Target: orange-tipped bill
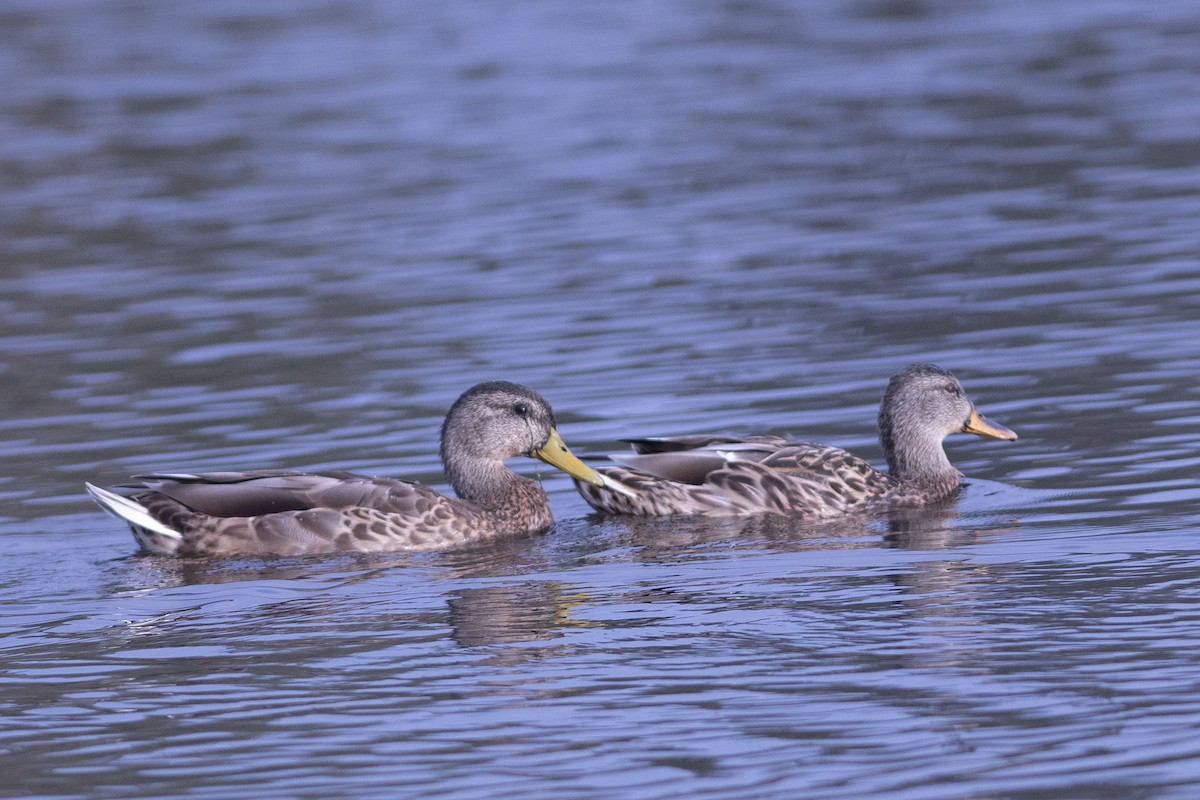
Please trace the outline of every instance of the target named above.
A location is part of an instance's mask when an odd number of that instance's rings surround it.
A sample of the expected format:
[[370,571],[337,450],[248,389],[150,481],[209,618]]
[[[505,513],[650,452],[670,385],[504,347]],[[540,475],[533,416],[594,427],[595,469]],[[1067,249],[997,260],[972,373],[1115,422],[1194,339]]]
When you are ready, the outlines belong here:
[[1012,441],[1017,439],[1018,435],[1009,428],[991,421],[981,414],[972,406],[971,414],[962,428],[962,432],[975,434],[981,437]]
[[551,436],[542,447],[529,453],[533,457],[557,468],[580,481],[599,486],[606,485],[603,477],[582,462],[571,452],[555,429],[551,429]]

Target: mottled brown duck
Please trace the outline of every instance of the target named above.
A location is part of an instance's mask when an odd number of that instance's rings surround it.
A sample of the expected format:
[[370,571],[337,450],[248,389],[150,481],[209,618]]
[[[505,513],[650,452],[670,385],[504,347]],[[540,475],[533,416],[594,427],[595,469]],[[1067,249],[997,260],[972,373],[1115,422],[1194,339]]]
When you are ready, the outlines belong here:
[[878,418],[879,434],[889,471],[879,472],[864,460],[840,448],[774,436],[696,436],[631,439],[634,453],[610,456],[618,465],[597,468],[605,480],[602,484],[575,482],[583,498],[596,509],[608,513],[648,516],[687,515],[730,515],[767,513],[816,518],[879,510],[891,506],[914,507],[941,501],[958,491],[962,475],[948,460],[942,443],[947,435],[962,432],[995,439],[1016,440],[1017,434],[981,415],[953,374],[932,364],[914,364],[892,376],[883,397]]
[[579,481],[601,484],[604,480],[571,453],[557,432],[551,407],[541,396],[526,387],[506,382],[485,382],[468,389],[450,408],[441,430],[441,460],[457,497],[446,496],[418,483],[339,472],[308,473],[285,471],[224,472],[195,474],[163,473],[135,476],[139,483],[105,489],[86,483],[88,492],[103,508],[129,524],[141,548],[151,553],[190,556],[230,554],[301,554],[340,551],[360,552],[441,549],[478,541],[531,534],[548,528],[553,521],[546,495],[538,483],[509,471],[504,460],[520,455],[530,456],[563,470]]

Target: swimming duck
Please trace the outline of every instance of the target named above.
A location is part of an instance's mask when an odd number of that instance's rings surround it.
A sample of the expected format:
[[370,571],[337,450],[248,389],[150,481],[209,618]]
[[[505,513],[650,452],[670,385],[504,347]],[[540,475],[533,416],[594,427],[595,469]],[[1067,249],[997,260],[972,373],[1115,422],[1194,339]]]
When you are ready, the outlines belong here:
[[537,482],[510,472],[503,461],[522,454],[545,462],[586,483],[603,483],[603,479],[574,456],[557,433],[551,407],[537,392],[510,382],[480,383],[463,393],[450,408],[441,430],[441,459],[457,498],[449,497],[417,483],[338,472],[307,473],[284,471],[225,472],[193,474],[163,473],[136,476],[140,483],[106,489],[85,483],[88,492],[101,507],[129,524],[140,546],[149,553],[194,556],[226,554],[302,554],[336,551],[365,552],[404,549],[439,549],[476,541],[523,535],[545,530],[553,522],[546,495]]
[[1017,434],[980,414],[952,373],[930,363],[906,366],[891,378],[882,400],[877,426],[889,471],[876,471],[868,462],[842,449],[775,436],[694,436],[632,439],[634,454],[610,456],[619,466],[598,468],[605,484],[575,482],[583,498],[598,511],[646,516],[774,513],[800,517],[821,518],[894,506],[919,506],[945,499],[958,490],[962,474],[950,464],[943,447],[944,437],[958,431],[1001,440],[1017,440]]

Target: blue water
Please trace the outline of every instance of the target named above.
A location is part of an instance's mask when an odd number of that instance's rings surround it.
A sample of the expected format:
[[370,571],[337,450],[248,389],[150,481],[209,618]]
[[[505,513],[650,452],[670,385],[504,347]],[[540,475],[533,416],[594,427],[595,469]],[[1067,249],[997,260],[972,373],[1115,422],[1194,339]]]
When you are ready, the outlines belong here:
[[[1200,12],[1190,2],[921,2],[386,3],[156,4],[0,2],[0,449],[0,796],[44,798],[375,797],[1065,799],[1193,797],[1200,773],[1199,642],[1200,246]],[[947,451],[972,482],[952,508],[897,521],[631,520],[594,516],[560,473],[540,471],[559,523],[545,536],[446,553],[179,561],[137,555],[129,533],[86,500],[81,482],[115,483],[149,469],[342,468],[443,484],[435,440],[444,410],[467,385],[494,377],[531,384],[554,404],[561,433],[576,451],[607,453],[625,436],[711,432],[787,432],[881,459],[873,421],[887,376],[914,360],[954,369],[984,413],[1021,434],[1015,443],[952,438]]]

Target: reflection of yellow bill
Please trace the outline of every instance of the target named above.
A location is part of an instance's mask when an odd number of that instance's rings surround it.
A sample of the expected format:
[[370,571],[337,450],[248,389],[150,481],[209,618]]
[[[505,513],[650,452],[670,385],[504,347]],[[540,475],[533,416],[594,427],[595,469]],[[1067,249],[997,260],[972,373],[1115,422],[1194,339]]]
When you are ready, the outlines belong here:
[[568,448],[556,430],[552,428],[547,442],[540,448],[530,452],[531,456],[563,471],[574,478],[587,483],[599,486],[604,486],[605,482],[601,475],[580,461]]
[[971,414],[962,428],[962,432],[975,434],[982,437],[1006,440],[1015,440],[1019,437],[1015,432],[1005,426],[994,423],[978,412],[976,408],[972,406]]

